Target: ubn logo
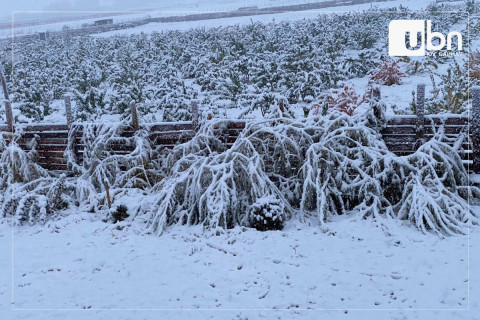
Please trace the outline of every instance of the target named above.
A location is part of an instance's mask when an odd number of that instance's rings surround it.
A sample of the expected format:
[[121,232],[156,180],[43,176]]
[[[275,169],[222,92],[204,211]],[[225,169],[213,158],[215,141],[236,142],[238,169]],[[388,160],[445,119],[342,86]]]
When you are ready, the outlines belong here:
[[[425,20],[392,20],[389,25],[389,56],[425,56],[425,46],[427,50],[440,50],[444,48],[446,42],[448,50],[451,50],[452,44],[452,38],[456,35],[458,43],[457,47],[459,51],[462,50],[462,35],[458,32],[454,31],[449,33],[446,38],[441,32],[431,32],[431,20],[426,20],[426,38],[425,35]],[[437,37],[441,42],[438,44],[433,44],[432,40]],[[407,48],[407,43],[406,39],[407,33],[409,36],[409,44],[410,48]],[[420,44],[418,40],[418,36],[420,36]]]

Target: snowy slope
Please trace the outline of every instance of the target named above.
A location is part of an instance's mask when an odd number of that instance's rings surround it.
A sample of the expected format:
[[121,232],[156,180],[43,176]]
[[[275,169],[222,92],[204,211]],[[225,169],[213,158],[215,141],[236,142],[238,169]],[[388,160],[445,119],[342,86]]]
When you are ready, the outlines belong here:
[[[265,233],[237,228],[221,236],[205,236],[200,228],[182,227],[171,228],[162,238],[141,234],[141,227],[125,223],[122,230],[95,220],[91,214],[79,214],[51,223],[46,227],[26,227],[14,231],[12,247],[10,226],[6,223],[0,224],[1,251],[0,303],[2,319],[148,319],[207,319],[373,319],[478,319],[480,275],[475,271],[480,261],[479,251],[480,231],[474,228],[470,238],[463,236],[441,239],[432,235],[423,235],[413,228],[401,225],[398,221],[383,221],[381,226],[369,220],[342,219],[331,223],[323,231],[317,226],[290,225],[283,231]],[[14,255],[13,269],[10,275],[11,247]],[[15,309],[38,309],[45,310],[9,311],[11,306]],[[10,305],[13,282],[14,303]]]

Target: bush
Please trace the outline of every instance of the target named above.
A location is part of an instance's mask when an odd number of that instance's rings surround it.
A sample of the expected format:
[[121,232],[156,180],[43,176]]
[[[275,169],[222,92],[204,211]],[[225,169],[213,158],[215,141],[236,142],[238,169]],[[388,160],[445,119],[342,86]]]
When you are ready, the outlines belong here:
[[434,72],[434,71],[438,69],[438,64],[434,59],[429,56],[430,57],[421,57],[421,59],[413,59],[408,57],[405,59],[407,64],[405,69],[406,73],[410,75],[425,74],[425,73],[430,74]]
[[398,65],[398,61],[392,60],[385,58],[382,63],[379,64],[377,68],[368,74],[371,74],[370,81],[379,84],[389,86],[396,84],[400,84],[401,78],[405,77],[405,74],[401,72]]
[[256,149],[252,140],[256,140],[254,130],[248,140],[242,136],[248,134],[248,128],[235,142],[230,149],[222,140],[222,129],[224,122],[212,120],[205,124],[191,141],[175,147],[168,157],[167,165],[171,168],[168,176],[157,184],[152,191],[156,192],[156,198],[153,204],[146,206],[145,211],[150,231],[161,234],[168,225],[179,223],[188,225],[202,224],[207,228],[217,232],[239,225],[249,226],[248,207],[258,199],[266,195],[275,195],[283,200],[283,196],[265,171],[265,164],[260,153]]
[[464,112],[468,107],[470,92],[470,85],[467,74],[469,73],[456,62],[448,68],[447,73],[440,76],[441,81],[438,85],[436,84],[433,76],[431,76],[432,86],[433,84],[432,96],[425,101],[426,109],[429,113],[439,113],[443,112],[458,113]]
[[119,205],[116,209],[116,211],[112,212],[111,217],[112,215],[113,223],[120,222],[124,220],[129,217],[129,214],[127,213],[128,209],[125,205]]
[[327,93],[323,94],[320,98],[321,102],[312,106],[312,115],[318,115],[320,114],[325,115],[328,109],[334,109],[342,112],[352,116],[357,108],[363,103],[367,101],[366,95],[361,96],[357,94],[353,86],[347,84],[341,89],[332,89]]
[[[169,174],[151,190],[157,192],[152,203],[146,203],[136,214],[146,221],[150,232],[161,234],[167,226],[175,224],[200,224],[216,233],[237,226],[251,226],[261,230],[280,228],[280,223],[293,217],[302,222],[317,221],[323,224],[336,215],[351,214],[378,219],[389,217],[409,221],[422,231],[435,233],[441,236],[445,234],[465,233],[469,223],[478,224],[480,220],[478,213],[468,207],[467,173],[456,150],[445,143],[441,132],[411,155],[407,157],[397,157],[389,151],[383,141],[379,140],[373,113],[349,115],[330,108],[325,116],[297,120],[284,118],[255,122],[251,121],[229,149],[219,137],[224,123],[220,121],[207,122],[192,140],[173,149],[168,160]],[[472,188],[472,192],[478,192],[477,188]]]
[[466,67],[467,68],[469,69],[469,73],[471,80],[476,81],[474,80],[480,81],[480,51],[476,50],[469,55],[469,62]]
[[72,201],[72,196],[74,192],[73,187],[64,174],[59,177],[50,176],[48,172],[32,161],[34,151],[26,152],[19,147],[16,142],[12,142],[9,146],[4,145],[4,141],[0,141],[1,148],[4,148],[0,156],[0,189],[3,193],[0,199],[0,216],[4,217],[9,216],[13,216],[16,224],[22,224],[27,222],[31,224],[44,222],[51,217],[53,213],[67,208]]
[[43,114],[42,108],[38,106],[31,102],[21,104],[19,109],[24,116],[33,120],[37,122],[38,122],[44,119]]
[[256,202],[251,205],[249,214],[251,221],[250,223],[252,227],[260,231],[275,230],[279,230],[283,229],[284,217],[284,205],[279,199],[274,196],[265,196],[267,197],[258,198]]

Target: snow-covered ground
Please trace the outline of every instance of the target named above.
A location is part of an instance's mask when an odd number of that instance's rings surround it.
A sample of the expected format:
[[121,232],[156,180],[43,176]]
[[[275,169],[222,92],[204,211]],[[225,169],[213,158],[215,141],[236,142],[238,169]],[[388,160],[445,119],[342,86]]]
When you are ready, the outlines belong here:
[[258,232],[252,229],[235,228],[220,236],[205,235],[200,227],[172,227],[161,237],[144,234],[141,226],[125,222],[119,225],[107,224],[86,213],[72,215],[49,223],[45,226],[22,227],[12,230],[6,219],[0,226],[1,249],[0,270],[0,315],[4,319],[263,319],[480,319],[479,265],[480,230],[473,228],[470,235],[442,238],[422,234],[416,229],[393,220],[375,221],[343,217],[327,224],[325,228],[290,222],[283,231]]
[[[204,27],[208,28],[235,25],[242,25],[249,24],[253,22],[257,22],[268,23],[273,21],[277,22],[284,21],[293,21],[306,18],[307,19],[316,17],[319,13],[342,13],[346,12],[367,10],[373,8],[386,8],[397,7],[401,5],[412,10],[424,10],[432,1],[416,1],[408,0],[406,1],[400,1],[374,2],[366,4],[347,6],[343,6],[321,9],[282,13],[240,17],[226,18],[210,20],[206,20],[183,22],[159,23],[151,23],[141,26],[133,28],[111,31],[100,34],[96,36],[110,36],[120,34],[132,34],[147,33],[155,31],[160,32],[170,30],[176,30],[185,31],[193,28]],[[155,15],[172,14],[167,11],[159,11],[151,13]],[[302,1],[306,3],[315,1]],[[451,4],[455,4],[453,1]]]

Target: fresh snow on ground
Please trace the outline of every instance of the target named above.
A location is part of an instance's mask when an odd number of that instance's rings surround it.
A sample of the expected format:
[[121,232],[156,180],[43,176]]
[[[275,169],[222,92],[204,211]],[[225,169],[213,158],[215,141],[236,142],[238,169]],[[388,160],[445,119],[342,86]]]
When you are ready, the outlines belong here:
[[[114,225],[99,221],[93,214],[71,214],[44,226],[19,227],[12,231],[6,219],[0,226],[1,249],[0,272],[0,304],[2,319],[176,319],[385,319],[480,319],[480,276],[478,272],[480,233],[477,227],[472,230],[470,236],[440,237],[421,234],[418,230],[394,220],[371,221],[345,217],[329,223],[325,228],[290,222],[283,231],[258,232],[253,229],[235,228],[220,236],[206,235],[200,227],[171,227],[161,238],[143,233],[143,227],[127,222]],[[21,309],[50,309],[45,311]]]
[[[303,19],[315,18],[319,13],[341,13],[368,10],[376,7],[377,9],[397,7],[401,5],[412,10],[424,10],[432,1],[416,1],[408,0],[406,1],[391,1],[348,6],[341,6],[322,9],[310,10],[272,14],[259,15],[218,19],[182,22],[156,23],[150,23],[142,26],[131,28],[106,32],[95,35],[104,37],[121,34],[135,34],[166,31],[173,30],[185,31],[193,28],[204,27],[209,28],[236,25],[241,25],[250,24],[256,22],[267,23],[271,22],[292,21]],[[169,12],[158,12],[156,14],[166,14]]]
[[[23,27],[14,25],[14,34],[21,35],[47,31],[60,31],[65,26],[72,28],[79,28],[86,23],[90,24],[101,18],[74,19],[77,15],[85,16],[102,13],[113,14],[107,18],[113,19],[115,23],[127,22],[139,19],[187,15],[206,12],[216,12],[231,11],[251,7],[263,8],[293,5],[315,2],[324,2],[320,0],[249,0],[235,1],[203,0],[205,1],[191,0],[184,1],[165,0],[147,7],[143,7],[123,9],[119,12],[116,8],[111,10],[107,9],[93,11],[78,11],[83,9],[60,12],[56,15],[72,16],[73,21],[53,23],[47,23]],[[198,26],[214,26],[250,23],[250,17],[254,21],[260,21],[265,22],[274,19],[280,21],[295,18],[311,17],[312,13],[325,12],[342,12],[367,10],[373,8],[385,8],[402,6],[407,7],[411,10],[422,10],[433,2],[429,0],[395,0],[378,2],[374,1],[365,4],[341,6],[317,10],[269,15],[197,21],[170,23],[152,23],[144,26],[110,32],[114,34],[121,33],[149,32],[153,30],[183,30]],[[52,16],[52,10],[39,11],[40,7],[30,6],[24,8],[20,11],[13,12],[14,21],[20,22],[36,19],[47,19]],[[11,29],[0,29],[0,38],[10,37],[12,33]],[[453,1],[448,4],[461,4],[463,1]]]

